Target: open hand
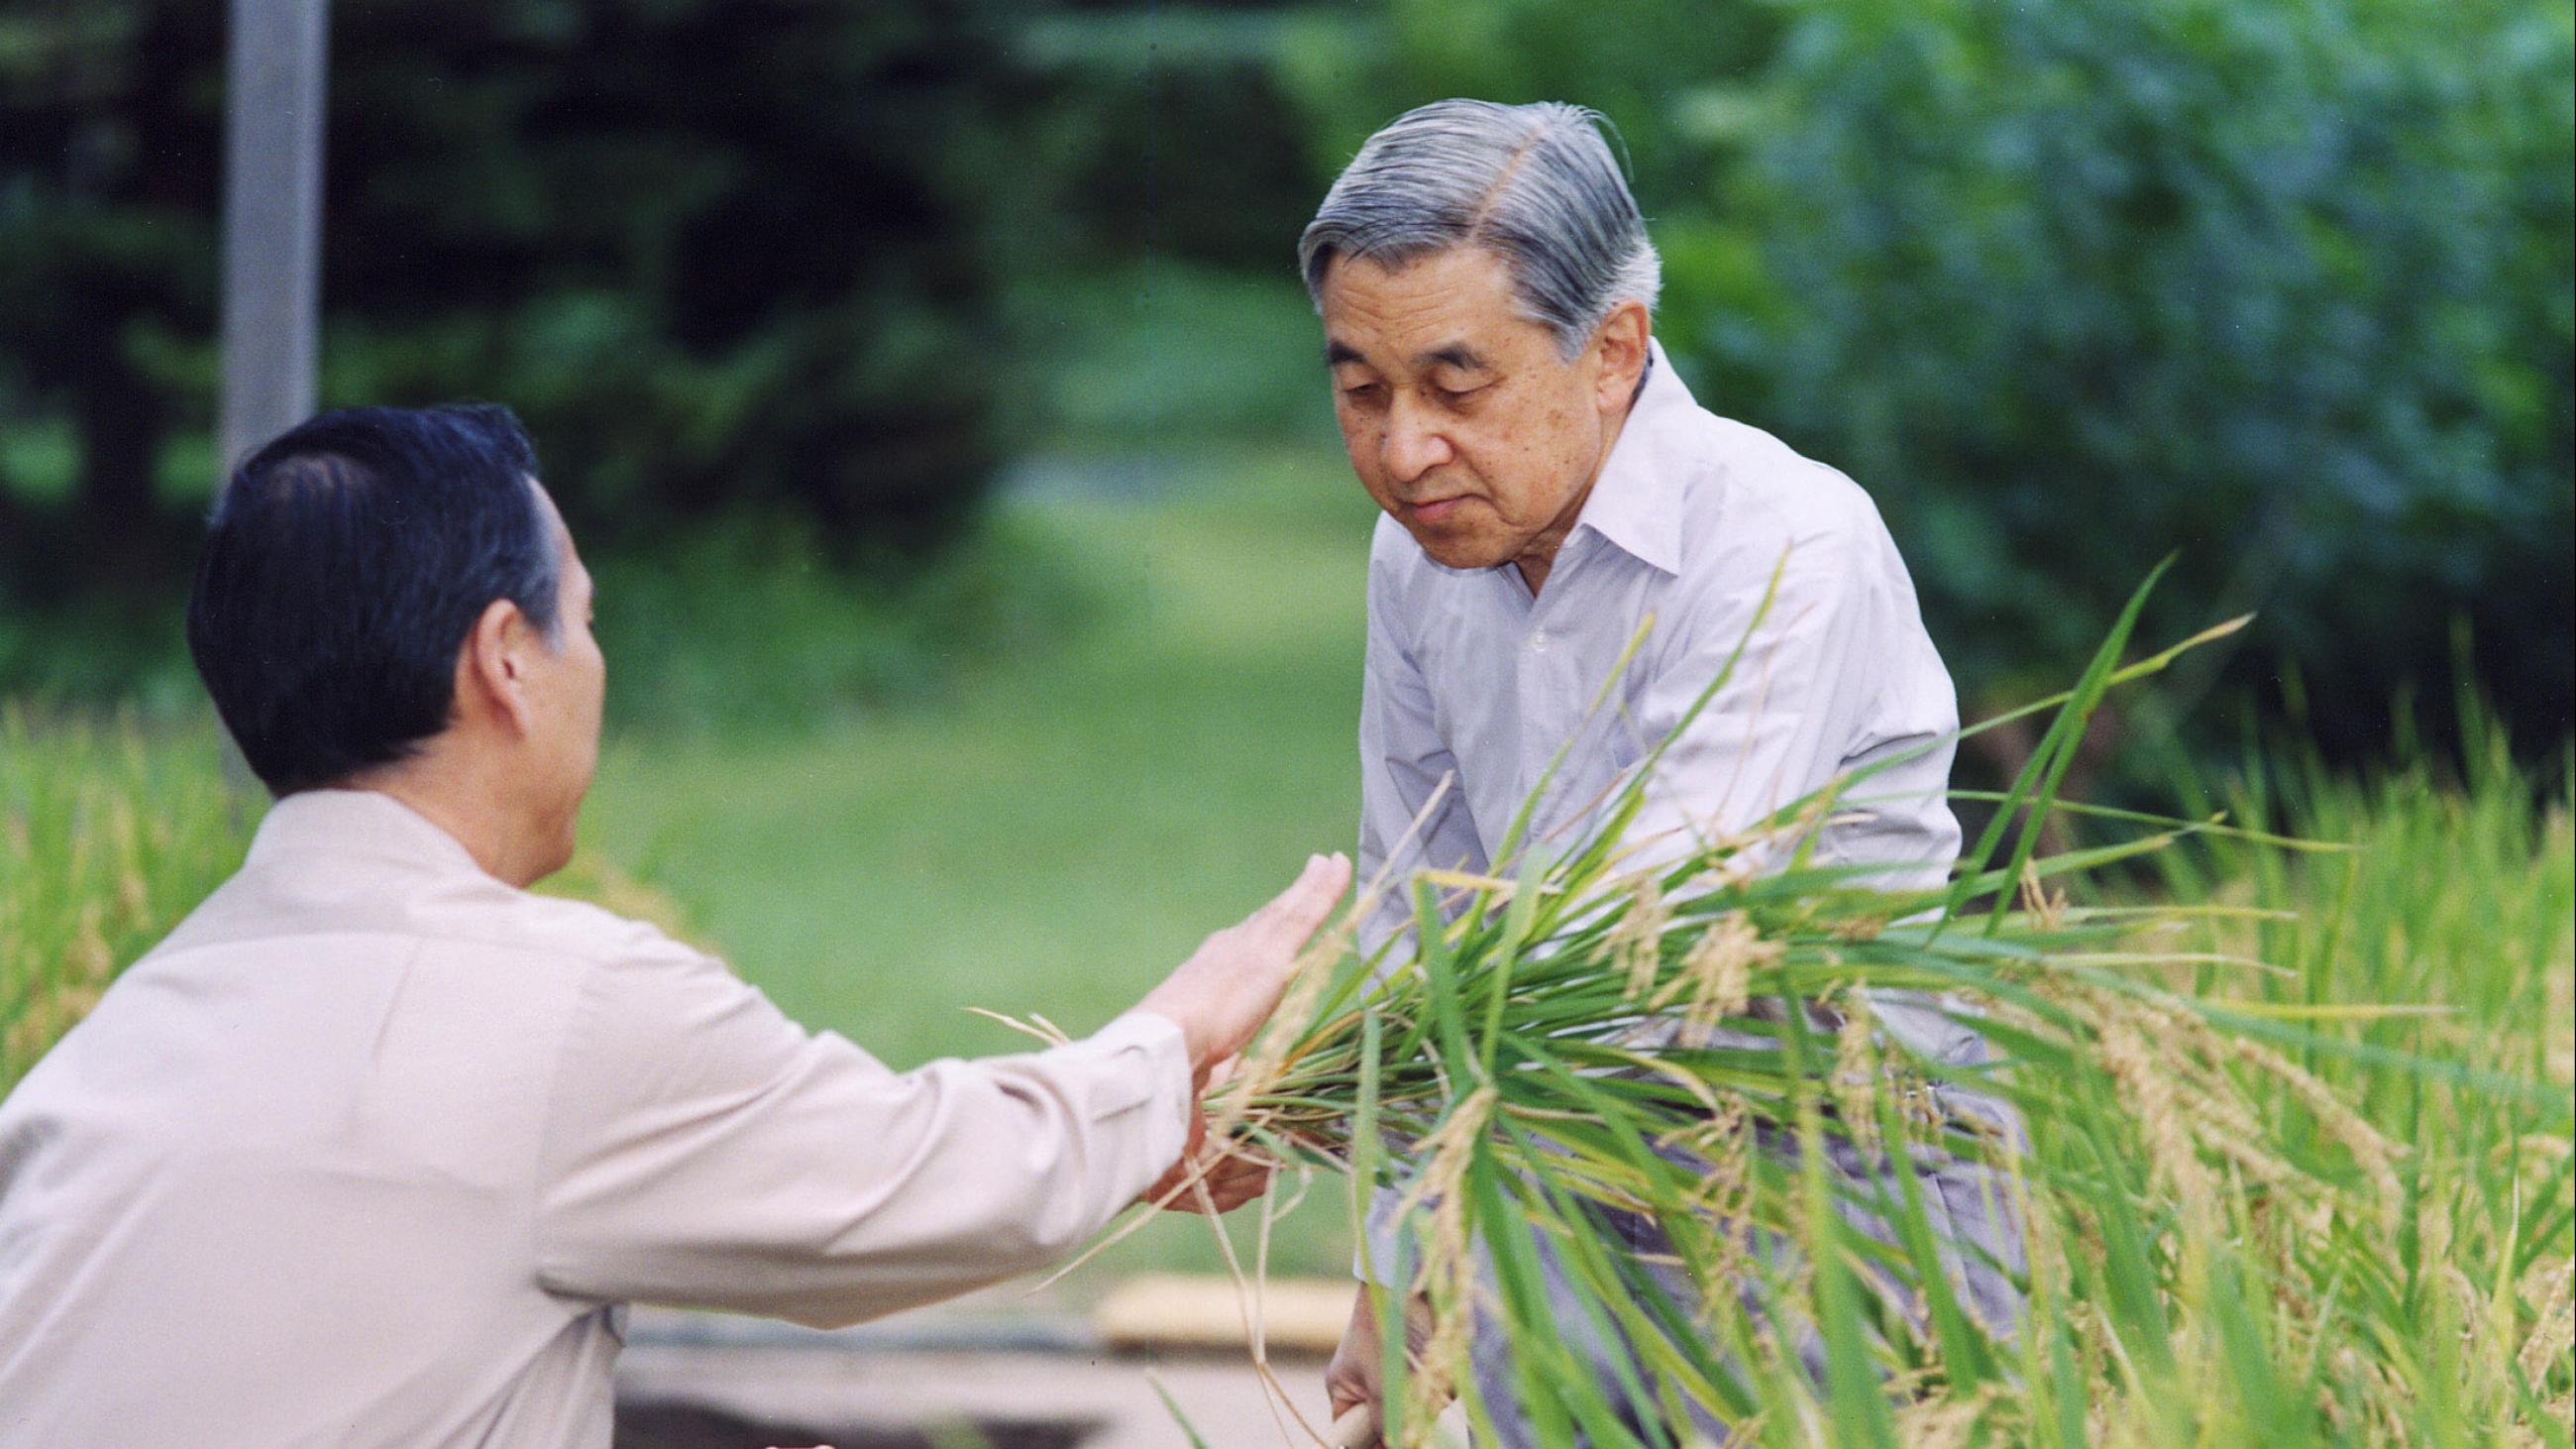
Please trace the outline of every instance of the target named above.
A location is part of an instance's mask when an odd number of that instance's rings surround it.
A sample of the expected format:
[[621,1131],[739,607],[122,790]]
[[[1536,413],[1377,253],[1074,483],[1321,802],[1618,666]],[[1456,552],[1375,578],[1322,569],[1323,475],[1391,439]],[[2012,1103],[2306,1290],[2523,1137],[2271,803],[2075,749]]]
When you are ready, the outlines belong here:
[[1312,858],[1290,888],[1239,923],[1210,934],[1195,953],[1143,999],[1139,1008],[1167,1017],[1182,1030],[1194,1072],[1203,1075],[1214,1064],[1239,1052],[1278,1005],[1300,950],[1323,923],[1350,882],[1351,868],[1347,858],[1339,854]]

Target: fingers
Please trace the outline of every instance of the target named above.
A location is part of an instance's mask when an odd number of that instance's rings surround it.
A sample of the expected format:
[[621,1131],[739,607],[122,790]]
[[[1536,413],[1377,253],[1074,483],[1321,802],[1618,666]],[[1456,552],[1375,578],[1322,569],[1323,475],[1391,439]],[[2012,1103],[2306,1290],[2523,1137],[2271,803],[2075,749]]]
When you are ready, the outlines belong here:
[[[1177,1192],[1150,1193],[1145,1200],[1158,1203],[1167,1211],[1204,1215],[1229,1213],[1264,1195],[1270,1186],[1271,1173],[1266,1169],[1237,1178],[1210,1178],[1198,1185],[1180,1184]],[[1204,1202],[1197,1191],[1200,1185],[1206,1186],[1207,1194]]]
[[1208,1182],[1209,1200],[1207,1205],[1219,1214],[1231,1212],[1267,1193],[1274,1173],[1266,1167],[1240,1167],[1212,1174]]
[[1367,1287],[1355,1291],[1351,1318],[1326,1370],[1325,1386],[1334,1420],[1328,1442],[1346,1449],[1378,1449],[1383,1433],[1380,1417],[1380,1359],[1376,1320],[1376,1306]]
[[[1275,1165],[1264,1159],[1225,1153],[1207,1166],[1205,1180],[1210,1205],[1216,1213],[1230,1212],[1268,1191],[1275,1173]],[[1200,1207],[1193,1192],[1191,1205]]]
[[1293,954],[1319,929],[1349,884],[1351,868],[1348,858],[1338,852],[1328,856],[1310,857],[1305,868],[1286,890],[1259,909],[1244,923],[1248,931],[1258,935],[1266,947]]
[[1214,934],[1139,1005],[1165,1016],[1182,1029],[1194,1071],[1202,1072],[1214,1062],[1241,1050],[1276,1006],[1290,979],[1297,952],[1322,924],[1349,882],[1349,860],[1337,853],[1327,857],[1311,857],[1294,884],[1235,926]]
[[1169,1211],[1194,1213],[1229,1212],[1266,1193],[1275,1175],[1276,1163],[1265,1157],[1215,1144],[1206,1134],[1203,1116],[1193,1121],[1190,1147],[1138,1200],[1161,1206]]

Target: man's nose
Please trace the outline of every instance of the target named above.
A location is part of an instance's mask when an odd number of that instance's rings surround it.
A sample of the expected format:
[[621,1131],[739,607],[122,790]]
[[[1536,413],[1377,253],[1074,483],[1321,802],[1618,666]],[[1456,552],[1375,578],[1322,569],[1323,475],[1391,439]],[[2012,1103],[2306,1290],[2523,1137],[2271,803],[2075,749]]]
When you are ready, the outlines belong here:
[[1455,460],[1454,450],[1433,419],[1421,411],[1399,404],[1392,409],[1382,447],[1382,460],[1388,475],[1396,482],[1409,483],[1431,470]]

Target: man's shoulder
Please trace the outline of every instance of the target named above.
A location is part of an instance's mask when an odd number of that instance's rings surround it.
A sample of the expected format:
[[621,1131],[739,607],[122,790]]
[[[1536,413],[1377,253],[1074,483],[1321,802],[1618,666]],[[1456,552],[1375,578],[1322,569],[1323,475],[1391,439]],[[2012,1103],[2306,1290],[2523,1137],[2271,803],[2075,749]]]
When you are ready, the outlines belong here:
[[344,881],[299,862],[300,868],[248,866],[217,889],[144,959],[153,963],[209,949],[305,942],[325,939],[411,941],[488,958],[510,957],[522,970],[553,964],[571,969],[624,963],[717,964],[651,922],[628,917],[586,901],[530,892],[482,875],[351,872]]
[[1664,429],[1661,461],[1681,480],[1675,504],[1680,512],[1680,574],[1686,579],[1732,574],[1749,568],[1767,574],[1785,550],[1830,566],[1880,560],[1892,550],[1883,521],[1869,493],[1840,469],[1803,455],[1786,442],[1761,428],[1695,408],[1692,416]]
[[510,937],[553,954],[594,965],[724,969],[721,963],[704,951],[676,937],[654,922],[624,915],[589,901],[525,891],[512,891],[514,900],[506,920]]
[[1691,505],[1719,511],[1753,525],[1765,522],[1806,531],[1836,532],[1877,526],[1878,512],[1867,491],[1838,468],[1804,455],[1779,437],[1754,425],[1698,409],[1684,432],[1690,444]]

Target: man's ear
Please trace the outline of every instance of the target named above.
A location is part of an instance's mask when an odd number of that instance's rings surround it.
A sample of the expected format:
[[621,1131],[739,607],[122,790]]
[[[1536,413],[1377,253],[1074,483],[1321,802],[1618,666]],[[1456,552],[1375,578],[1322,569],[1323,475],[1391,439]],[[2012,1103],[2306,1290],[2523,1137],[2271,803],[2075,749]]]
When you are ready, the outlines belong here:
[[452,711],[461,722],[487,718],[523,735],[534,725],[534,704],[527,692],[528,651],[538,643],[538,631],[515,602],[505,598],[492,601],[476,619],[459,652]]
[[1600,360],[1596,380],[1596,406],[1605,414],[1624,412],[1631,402],[1649,357],[1650,319],[1645,305],[1632,299],[1614,308],[1597,330],[1592,344]]

